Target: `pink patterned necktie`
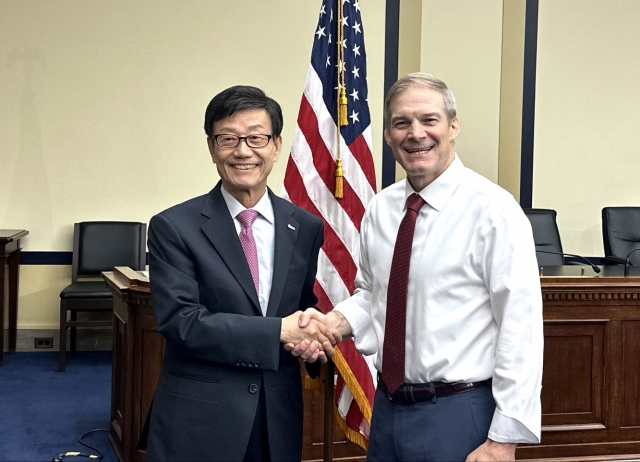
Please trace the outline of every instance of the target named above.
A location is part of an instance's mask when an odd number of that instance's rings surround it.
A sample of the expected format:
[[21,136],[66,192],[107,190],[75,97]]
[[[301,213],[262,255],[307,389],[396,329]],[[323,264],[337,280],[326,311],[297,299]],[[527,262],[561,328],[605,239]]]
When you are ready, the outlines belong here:
[[388,286],[387,307],[383,348],[382,378],[389,392],[395,392],[404,382],[405,363],[406,319],[406,310],[408,279],[413,238],[416,220],[420,209],[425,202],[419,195],[413,194],[407,198],[407,210],[400,224],[394,249]]
[[259,269],[256,243],[252,231],[252,225],[258,215],[257,211],[250,209],[248,209],[241,212],[237,215],[237,219],[242,223],[242,228],[239,235],[239,239],[245,254],[252,276],[256,291],[257,293],[259,289]]

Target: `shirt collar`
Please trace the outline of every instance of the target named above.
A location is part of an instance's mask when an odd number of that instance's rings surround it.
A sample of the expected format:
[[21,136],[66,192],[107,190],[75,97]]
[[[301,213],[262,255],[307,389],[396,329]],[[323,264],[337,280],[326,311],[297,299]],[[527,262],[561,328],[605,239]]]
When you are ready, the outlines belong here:
[[[258,202],[252,209],[256,211],[270,223],[274,224],[274,214],[269,195],[266,191]],[[246,208],[222,187],[221,192],[231,215],[235,220],[239,213],[247,209]]]
[[465,168],[456,153],[452,162],[442,174],[419,192],[414,191],[408,180],[405,183],[405,208],[408,196],[415,193],[419,194],[425,201],[430,206],[434,209],[439,212],[443,209],[446,203],[460,183],[461,173]]

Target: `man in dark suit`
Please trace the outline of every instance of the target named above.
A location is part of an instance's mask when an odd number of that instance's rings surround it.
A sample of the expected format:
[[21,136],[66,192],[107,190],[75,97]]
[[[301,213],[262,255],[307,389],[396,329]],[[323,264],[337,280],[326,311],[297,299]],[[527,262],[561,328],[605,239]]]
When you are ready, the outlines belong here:
[[283,349],[282,342],[316,342],[323,345],[318,354],[306,359],[308,372],[315,375],[337,339],[319,322],[303,329],[298,326],[299,311],[318,303],[313,291],[319,250],[323,242],[323,226],[321,220],[275,195],[267,187],[267,178],[281,150],[282,113],[279,104],[256,87],[234,86],[216,95],[205,110],[205,128],[210,153],[221,179],[211,192],[165,210],[151,219],[149,229],[150,271],[153,303],[158,329],[166,340],[164,360],[151,411],[147,461],[297,461],[301,459],[303,407],[299,360]]

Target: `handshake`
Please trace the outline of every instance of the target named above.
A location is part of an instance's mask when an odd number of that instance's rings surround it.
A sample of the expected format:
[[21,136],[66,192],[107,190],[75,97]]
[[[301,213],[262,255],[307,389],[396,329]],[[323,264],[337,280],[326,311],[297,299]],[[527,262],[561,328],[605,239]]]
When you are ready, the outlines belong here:
[[284,344],[284,348],[295,356],[311,363],[319,360],[322,364],[326,363],[329,357],[333,357],[335,353],[333,347],[339,343],[345,337],[351,334],[351,327],[342,314],[338,312],[332,311],[325,315],[313,307],[303,311],[298,311],[282,319],[280,341]]

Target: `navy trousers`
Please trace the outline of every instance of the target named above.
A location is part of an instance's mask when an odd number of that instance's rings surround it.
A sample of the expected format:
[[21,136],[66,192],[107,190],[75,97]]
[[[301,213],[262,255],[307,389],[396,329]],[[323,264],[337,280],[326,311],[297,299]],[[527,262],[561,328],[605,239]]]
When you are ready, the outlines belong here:
[[432,462],[463,462],[470,453],[487,440],[488,432],[495,409],[495,404],[490,386],[484,386],[455,395],[417,403],[397,403],[390,401],[387,394],[379,388],[376,392],[367,455],[367,462],[419,461]]

